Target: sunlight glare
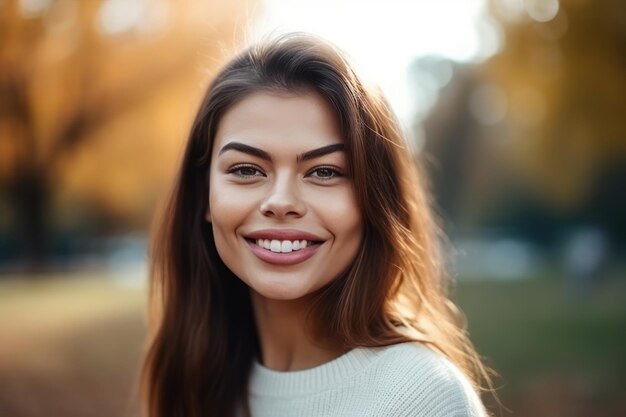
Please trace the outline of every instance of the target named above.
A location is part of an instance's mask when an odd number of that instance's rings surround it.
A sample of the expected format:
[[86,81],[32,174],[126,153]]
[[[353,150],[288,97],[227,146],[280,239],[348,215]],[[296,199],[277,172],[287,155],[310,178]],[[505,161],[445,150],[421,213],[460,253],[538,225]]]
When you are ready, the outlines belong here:
[[418,57],[433,56],[460,62],[474,62],[483,60],[497,52],[501,42],[501,33],[495,23],[486,17],[485,0],[393,0],[383,1],[333,0],[303,1],[265,0],[255,24],[250,30],[249,38],[253,41],[268,35],[294,31],[310,32],[330,40],[348,52],[358,71],[367,80],[376,80],[389,99],[403,124],[409,123],[415,113],[408,80],[410,66]]

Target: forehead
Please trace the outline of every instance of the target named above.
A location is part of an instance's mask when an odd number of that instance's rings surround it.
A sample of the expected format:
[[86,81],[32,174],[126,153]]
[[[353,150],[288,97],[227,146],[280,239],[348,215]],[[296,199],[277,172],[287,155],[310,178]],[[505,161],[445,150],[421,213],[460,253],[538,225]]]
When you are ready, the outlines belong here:
[[314,92],[308,91],[299,93],[292,93],[256,92],[246,97],[227,111],[219,122],[216,134],[214,148],[218,148],[233,140],[265,147],[290,144],[304,148],[316,147],[330,144],[343,142],[338,126],[337,118],[331,107],[322,96]]

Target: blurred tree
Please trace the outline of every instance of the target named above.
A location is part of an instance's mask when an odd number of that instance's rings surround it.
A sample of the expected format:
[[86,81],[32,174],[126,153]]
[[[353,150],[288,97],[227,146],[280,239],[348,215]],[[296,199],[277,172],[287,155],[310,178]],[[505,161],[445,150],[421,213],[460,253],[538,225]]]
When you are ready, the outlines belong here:
[[0,233],[10,236],[10,255],[21,258],[37,268],[44,266],[49,254],[50,231],[61,223],[67,226],[80,221],[80,212],[92,210],[101,221],[100,229],[111,226],[145,227],[156,194],[171,173],[177,152],[207,76],[205,69],[214,69],[236,43],[237,28],[248,21],[250,0],[224,2],[152,0],[0,0],[0,209]]
[[626,212],[626,200],[622,191],[626,161],[626,120],[622,114],[626,104],[626,9],[622,0],[490,0],[490,13],[502,27],[503,47],[496,55],[479,65],[455,65],[453,81],[440,92],[439,101],[423,125],[427,137],[426,154],[432,154],[442,167],[432,169],[439,201],[443,211],[458,228],[467,230],[477,226],[508,228],[547,243],[573,224],[593,224],[601,227],[621,243],[626,242],[626,227],[619,213]]
[[[492,14],[503,24],[506,41],[504,49],[486,64],[486,73],[505,91],[508,107],[507,121],[512,136],[510,160],[533,187],[554,210],[568,216],[580,213],[592,205],[587,202],[593,197],[598,197],[595,191],[608,172],[616,172],[618,166],[626,163],[626,121],[622,115],[626,105],[626,8],[622,0],[561,0],[525,1],[491,0]],[[619,192],[612,197],[607,195],[604,204],[620,204]]]

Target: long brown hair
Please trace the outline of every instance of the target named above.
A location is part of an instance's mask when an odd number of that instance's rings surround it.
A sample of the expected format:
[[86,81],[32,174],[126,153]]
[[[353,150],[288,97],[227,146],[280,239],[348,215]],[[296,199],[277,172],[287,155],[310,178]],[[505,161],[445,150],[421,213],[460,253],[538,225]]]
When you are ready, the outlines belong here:
[[441,352],[462,370],[478,390],[483,382],[490,383],[487,371],[468,338],[459,312],[447,297],[448,283],[442,267],[441,234],[432,212],[424,178],[418,171],[394,115],[381,95],[368,90],[356,75],[342,53],[324,41],[306,34],[289,34],[251,47],[233,59],[217,76],[209,87],[192,126],[176,182],[158,223],[151,254],[151,290],[153,330],[142,376],[145,412],[150,417],[234,416],[238,407],[247,408],[247,383],[254,358],[260,351],[248,288],[224,264],[216,251],[211,224],[204,220],[209,199],[208,178],[213,142],[220,118],[236,103],[257,91],[276,91],[296,93],[313,90],[322,96],[334,110],[345,142],[351,174],[364,221],[364,237],[357,256],[347,272],[316,293],[310,312],[311,333],[319,340],[330,340],[346,349],[362,346],[382,346],[416,339]]

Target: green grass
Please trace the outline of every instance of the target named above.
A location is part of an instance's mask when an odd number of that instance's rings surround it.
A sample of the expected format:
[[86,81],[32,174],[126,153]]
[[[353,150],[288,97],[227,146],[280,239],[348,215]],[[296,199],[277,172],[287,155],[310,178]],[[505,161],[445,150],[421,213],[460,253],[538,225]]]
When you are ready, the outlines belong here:
[[461,282],[457,287],[455,299],[466,315],[472,339],[480,353],[501,376],[495,383],[503,387],[501,395],[508,398],[524,398],[523,391],[543,379],[556,379],[566,383],[574,383],[584,386],[593,402],[609,398],[616,402],[624,393],[624,377],[626,369],[626,277],[621,271],[615,271],[591,287],[588,293],[577,300],[570,296],[564,281],[551,277],[540,277],[523,281],[509,282]]

